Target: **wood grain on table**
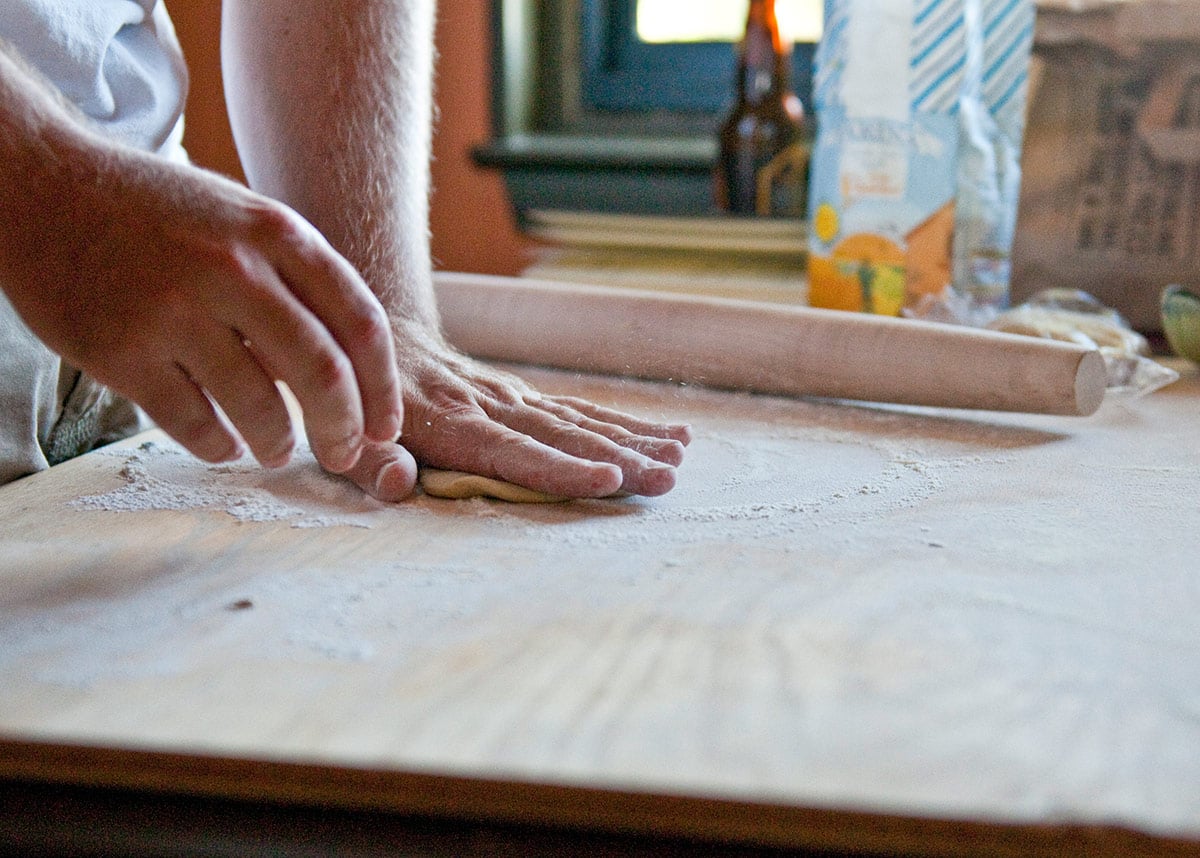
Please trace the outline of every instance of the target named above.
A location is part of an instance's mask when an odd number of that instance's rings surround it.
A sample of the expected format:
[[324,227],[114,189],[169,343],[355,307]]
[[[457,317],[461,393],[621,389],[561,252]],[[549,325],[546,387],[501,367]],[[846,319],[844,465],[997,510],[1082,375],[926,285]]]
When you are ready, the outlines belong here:
[[[747,844],[926,854],[1200,855],[1200,641],[1195,492],[1200,474],[1200,376],[1186,366],[1180,382],[1137,402],[1107,402],[1093,418],[1030,417],[796,400],[523,369],[542,389],[580,394],[640,413],[691,421],[696,435],[676,491],[666,497],[528,507],[419,498],[391,507],[364,500],[302,456],[284,474],[202,466],[154,434],[0,489],[0,778],[669,836]],[[161,498],[174,484],[179,509],[113,508],[141,489]]]

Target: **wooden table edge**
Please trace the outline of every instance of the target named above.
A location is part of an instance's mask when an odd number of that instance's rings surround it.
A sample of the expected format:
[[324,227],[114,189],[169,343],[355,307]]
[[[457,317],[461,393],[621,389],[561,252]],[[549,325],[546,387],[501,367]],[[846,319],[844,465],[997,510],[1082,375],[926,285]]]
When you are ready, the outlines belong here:
[[993,856],[1088,855],[1093,858],[1185,855],[1200,856],[1200,843],[1147,833],[1116,825],[1036,825],[912,816],[844,809],[794,806],[774,802],[439,773],[56,743],[0,738],[0,780],[54,786],[128,790],[163,796],[209,798],[280,805],[371,812],[448,821],[528,826],[578,832],[676,839],[738,846],[932,856],[988,855]]

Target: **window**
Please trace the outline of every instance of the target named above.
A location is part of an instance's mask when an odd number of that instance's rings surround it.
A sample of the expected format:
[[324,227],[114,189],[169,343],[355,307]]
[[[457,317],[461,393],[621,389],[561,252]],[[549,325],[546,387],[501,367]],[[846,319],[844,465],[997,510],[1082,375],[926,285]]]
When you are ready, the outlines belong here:
[[[653,44],[688,42],[735,42],[742,33],[748,9],[748,0],[690,0],[685,4],[675,0],[636,0],[636,30],[639,40]],[[821,36],[823,9],[821,0],[778,0],[777,11],[784,36],[794,42],[813,43]]]
[[[712,0],[584,0],[581,36],[583,51],[583,98],[592,109],[615,111],[667,110],[718,114],[731,98],[735,58],[734,44],[743,30],[748,2]],[[821,12],[818,0],[786,0],[778,6],[781,22],[809,37],[793,50],[793,84],[804,102],[810,87],[812,44],[819,33]]]
[[[712,211],[711,173],[716,154],[715,131],[732,98],[736,41],[745,23],[746,0],[493,0],[495,36],[495,141],[477,153],[478,162],[504,170],[517,209],[552,208],[696,215]],[[793,86],[807,104],[813,48],[821,27],[821,0],[778,0],[781,26],[798,39],[793,54]]]

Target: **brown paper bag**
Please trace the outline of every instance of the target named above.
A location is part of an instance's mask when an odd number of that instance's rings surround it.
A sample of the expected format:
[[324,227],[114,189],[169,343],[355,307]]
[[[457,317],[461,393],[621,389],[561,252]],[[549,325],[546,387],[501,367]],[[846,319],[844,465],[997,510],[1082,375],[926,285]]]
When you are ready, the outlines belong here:
[[1019,212],[1013,252],[1013,303],[1047,287],[1080,288],[1121,312],[1139,331],[1159,331],[1159,294],[1168,283],[1200,284],[1200,0],[1144,0],[1140,2],[1092,4],[1084,8],[1040,8],[1035,49],[1039,68],[1027,125]]

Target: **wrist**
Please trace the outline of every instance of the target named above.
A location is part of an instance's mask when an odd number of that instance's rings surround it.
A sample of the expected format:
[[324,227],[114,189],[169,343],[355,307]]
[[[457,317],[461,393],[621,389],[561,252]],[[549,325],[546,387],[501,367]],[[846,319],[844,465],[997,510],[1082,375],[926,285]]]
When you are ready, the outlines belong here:
[[390,312],[392,332],[399,351],[408,346],[415,346],[428,351],[445,351],[449,348],[436,313],[422,313],[416,316],[408,316]]

